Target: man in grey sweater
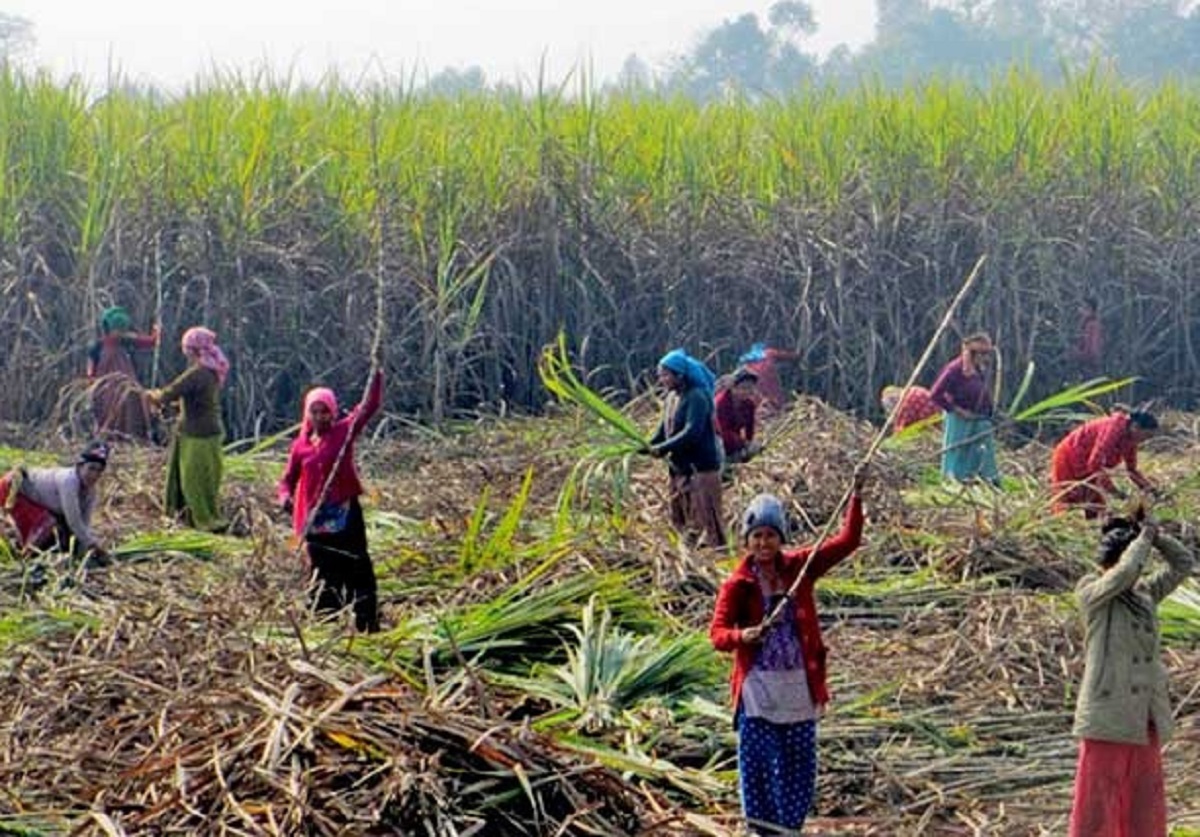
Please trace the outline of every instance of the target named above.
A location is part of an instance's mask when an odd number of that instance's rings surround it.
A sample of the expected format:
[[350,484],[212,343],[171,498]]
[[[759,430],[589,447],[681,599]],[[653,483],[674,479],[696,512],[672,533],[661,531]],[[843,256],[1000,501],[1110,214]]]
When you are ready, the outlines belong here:
[[[1194,559],[1188,547],[1160,531],[1156,522],[1112,518],[1104,524],[1098,570],[1083,576],[1076,589],[1085,625],[1085,668],[1076,706],[1074,734],[1081,739],[1069,833],[1071,837],[1102,837],[1106,835],[1167,836],[1165,781],[1160,748],[1170,739],[1175,724],[1169,700],[1166,668],[1163,663],[1157,608],[1193,571]],[[1159,551],[1166,564],[1147,572],[1152,551]]]
[[103,442],[92,442],[81,452],[74,465],[56,468],[16,469],[0,479],[0,501],[8,512],[16,529],[21,548],[25,551],[67,548],[73,539],[75,552],[103,558],[106,554],[90,524],[97,497],[97,485],[107,466],[109,449]]

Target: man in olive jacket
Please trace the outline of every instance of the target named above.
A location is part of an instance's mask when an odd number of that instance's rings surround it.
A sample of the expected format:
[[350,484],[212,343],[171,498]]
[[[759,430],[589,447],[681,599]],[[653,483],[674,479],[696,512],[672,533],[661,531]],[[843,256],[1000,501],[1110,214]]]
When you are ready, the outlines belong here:
[[[1087,574],[1076,587],[1085,625],[1086,663],[1075,714],[1074,733],[1081,741],[1070,830],[1072,836],[1136,835],[1147,837],[1166,836],[1166,808],[1160,745],[1170,738],[1174,726],[1167,690],[1167,673],[1160,659],[1160,638],[1156,607],[1192,572],[1192,554],[1178,541],[1160,532],[1156,523],[1114,519],[1105,524],[1099,559],[1101,571]],[[1153,547],[1169,564],[1141,579]]]

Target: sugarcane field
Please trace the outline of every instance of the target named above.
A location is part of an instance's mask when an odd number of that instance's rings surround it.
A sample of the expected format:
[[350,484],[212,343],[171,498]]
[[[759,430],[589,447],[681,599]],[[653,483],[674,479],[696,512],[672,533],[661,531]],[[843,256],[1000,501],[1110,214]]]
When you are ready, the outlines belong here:
[[233,81],[166,99],[124,90],[93,98],[84,87],[0,67],[0,341],[0,519],[0,835],[770,835],[1200,835],[1200,281],[1200,92],[1183,84],[1136,89],[1096,68],[1056,86],[1014,72],[983,89],[944,81],[902,91],[798,92],[793,99],[710,102],[561,90],[454,97]]

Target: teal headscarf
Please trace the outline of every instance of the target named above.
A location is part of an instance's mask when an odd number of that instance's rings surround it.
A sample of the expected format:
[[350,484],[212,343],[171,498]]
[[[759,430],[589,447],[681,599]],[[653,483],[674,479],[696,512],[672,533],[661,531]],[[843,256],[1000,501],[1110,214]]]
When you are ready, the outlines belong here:
[[739,362],[744,364],[764,360],[766,357],[766,344],[762,342],[755,342],[748,351],[739,357]]
[[698,387],[711,394],[714,390],[716,379],[716,375],[701,361],[691,356],[681,348],[677,348],[664,355],[660,360],[658,365],[669,370],[683,378],[688,385]]
[[132,319],[124,307],[114,306],[103,310],[100,320],[101,333],[105,335],[118,331],[128,331],[132,329]]

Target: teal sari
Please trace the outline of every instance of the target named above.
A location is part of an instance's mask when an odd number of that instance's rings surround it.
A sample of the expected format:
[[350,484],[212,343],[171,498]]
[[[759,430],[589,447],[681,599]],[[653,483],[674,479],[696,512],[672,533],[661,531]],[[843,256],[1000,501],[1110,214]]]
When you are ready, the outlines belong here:
[[965,419],[948,410],[944,415],[944,429],[942,459],[942,476],[963,482],[979,477],[998,486],[1000,481],[996,460],[993,421],[989,418]]

